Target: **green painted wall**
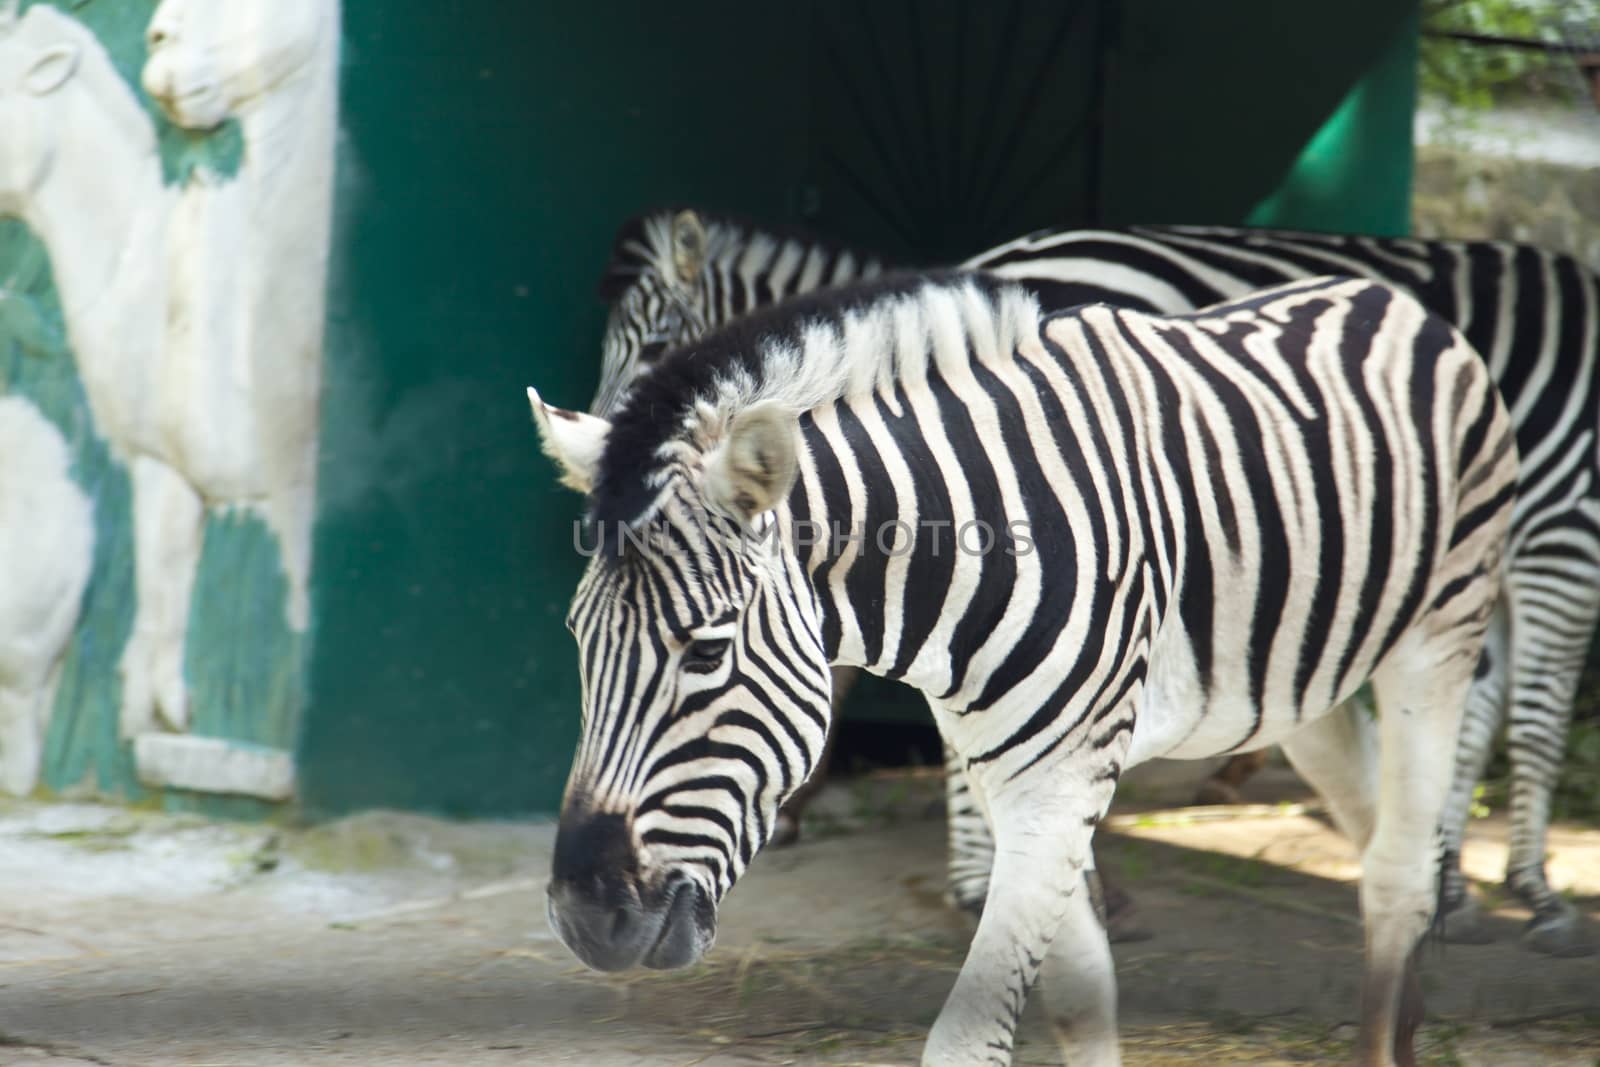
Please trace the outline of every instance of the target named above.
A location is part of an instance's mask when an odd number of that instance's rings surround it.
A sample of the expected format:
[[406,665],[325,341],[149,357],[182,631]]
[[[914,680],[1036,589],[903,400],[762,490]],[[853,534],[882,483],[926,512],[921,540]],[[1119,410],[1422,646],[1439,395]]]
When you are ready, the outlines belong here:
[[750,26],[725,7],[696,14],[665,5],[627,5],[620,11],[557,5],[350,4],[346,8],[342,146],[317,533],[311,700],[299,747],[303,803],[312,814],[371,805],[419,806],[455,813],[551,810],[558,799],[575,736],[578,689],[563,608],[579,572],[569,529],[579,498],[554,486],[533,434],[523,389],[532,383],[555,402],[585,406],[594,389],[603,311],[594,294],[617,221],[649,204],[679,200],[716,203],[760,217],[784,218],[805,153],[799,122],[779,96],[725,89],[729,83],[769,87],[800,80],[802,44],[768,32],[753,50]]
[[1400,236],[1410,232],[1413,164],[1412,125],[1418,73],[1418,10],[1401,8],[1402,17],[1386,38],[1377,38],[1382,47],[1365,74],[1344,95],[1330,117],[1308,141],[1280,183],[1256,204],[1243,221],[1252,226],[1314,229]]
[[[1280,0],[1244,0],[1203,4],[1183,0],[1128,0],[1115,36],[1109,63],[1102,217],[1110,224],[1165,222],[1268,225],[1333,230],[1403,232],[1407,224],[1418,9],[1414,0],[1351,0],[1338,4],[1285,3]],[[1343,120],[1351,98],[1359,100],[1359,122]]]
[[1248,0],[1201,4],[1188,0],[1067,0],[1053,4],[936,0],[917,4],[918,23],[908,28],[895,8],[838,1],[813,5],[807,206],[816,225],[914,262],[946,262],[1038,227],[1173,222],[1258,225],[1384,233],[1404,232],[1408,216],[1418,11],[1412,0],[1353,0],[1336,6]]
[[[1037,226],[1102,221],[1239,222],[1251,215],[1282,225],[1397,229],[1409,159],[1410,80],[1396,73],[1414,44],[1415,4],[1360,0],[1335,7],[1252,0],[1200,5],[1174,0],[917,4],[919,23],[906,33],[902,8],[824,0],[776,9],[730,4],[493,5],[347,4],[338,220],[331,300],[309,692],[298,748],[304,813],[315,816],[380,804],[464,814],[554,810],[577,731],[576,657],[561,621],[579,570],[569,524],[579,508],[538,453],[522,392],[531,383],[556,403],[585,405],[593,389],[603,310],[592,295],[617,221],[637,211],[679,201],[810,225],[910,260],[947,260]],[[1352,119],[1314,143],[1343,168],[1296,168],[1306,146],[1369,74]],[[868,686],[856,706],[886,701],[891,714],[919,714],[915,698]]]

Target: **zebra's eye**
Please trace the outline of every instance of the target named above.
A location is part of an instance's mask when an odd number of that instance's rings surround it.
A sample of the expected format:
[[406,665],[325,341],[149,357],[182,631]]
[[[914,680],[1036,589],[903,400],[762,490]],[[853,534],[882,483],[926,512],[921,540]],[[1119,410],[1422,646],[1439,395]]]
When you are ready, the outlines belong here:
[[689,643],[683,654],[683,665],[686,670],[701,672],[711,671],[718,667],[731,644],[731,640],[726,638],[695,640]]
[[646,342],[641,348],[639,355],[641,362],[652,363],[659,359],[668,346],[666,341],[657,341]]

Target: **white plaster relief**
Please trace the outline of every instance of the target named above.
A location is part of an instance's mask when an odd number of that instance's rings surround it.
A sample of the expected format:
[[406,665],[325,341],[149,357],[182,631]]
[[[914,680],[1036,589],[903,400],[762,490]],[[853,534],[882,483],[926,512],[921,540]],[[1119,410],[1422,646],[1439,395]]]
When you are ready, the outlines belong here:
[[250,507],[259,510],[277,537],[289,587],[287,622],[298,631],[306,626],[324,286],[330,222],[338,22],[335,0],[230,0],[229,4],[164,2],[152,20],[145,83],[178,122],[208,126],[235,114],[245,135],[245,162],[231,179],[201,172],[182,190],[164,186],[153,124],[93,33],[69,16],[40,5],[0,22],[0,212],[24,218],[50,253],[72,348],[97,427],[132,476],[137,604],[131,636],[122,656],[121,732],[129,737],[157,727],[183,731],[190,719],[183,667],[189,608],[206,508]]
[[94,531],[91,503],[70,477],[70,456],[63,436],[31,403],[18,396],[0,396],[0,791],[13,795],[28,795],[38,783],[46,735],[66,647],[75,628],[92,563]]
[[[0,31],[0,213],[22,217],[47,247],[78,372],[99,432],[131,471],[135,510],[137,573],[141,593],[133,635],[124,654],[124,724],[130,704],[148,716],[157,672],[152,665],[163,638],[180,642],[176,661],[181,669],[182,619],[173,619],[163,605],[187,597],[187,590],[151,588],[149,531],[161,527],[156,518],[175,509],[163,491],[177,485],[178,509],[194,500],[194,492],[165,465],[155,419],[162,342],[164,278],[149,258],[162,249],[171,199],[163,185],[152,123],[92,32],[54,8],[35,6]],[[168,716],[181,724],[185,712],[180,669]]]
[[140,734],[134,741],[135,761],[140,782],[153,788],[178,788],[192,791],[250,796],[273,801],[288,800],[293,794],[295,776],[292,757],[287,751],[228,741],[219,738],[155,733]]
[[306,627],[327,263],[331,232],[340,8],[335,0],[164,0],[153,15],[147,34],[150,54],[142,74],[143,85],[174,124],[203,131],[236,117],[244,136],[244,165],[227,181],[203,173],[180,191],[170,230],[169,261],[175,282],[169,301],[168,380],[188,394],[166,398],[163,428],[180,466],[215,500],[257,502],[277,536],[290,587],[288,615],[296,630]]

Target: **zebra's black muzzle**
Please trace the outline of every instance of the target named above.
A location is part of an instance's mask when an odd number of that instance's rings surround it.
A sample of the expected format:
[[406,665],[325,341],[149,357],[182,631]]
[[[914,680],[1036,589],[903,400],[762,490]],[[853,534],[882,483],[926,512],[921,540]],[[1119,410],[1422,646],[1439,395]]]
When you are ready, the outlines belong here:
[[584,964],[599,971],[618,971],[639,965],[657,969],[679,968],[696,962],[713,943],[716,929],[716,909],[703,891],[685,876],[671,874],[648,885],[641,876],[624,819],[619,816],[601,815],[575,819],[563,818],[558,834],[552,876],[547,892],[547,915],[553,931]]

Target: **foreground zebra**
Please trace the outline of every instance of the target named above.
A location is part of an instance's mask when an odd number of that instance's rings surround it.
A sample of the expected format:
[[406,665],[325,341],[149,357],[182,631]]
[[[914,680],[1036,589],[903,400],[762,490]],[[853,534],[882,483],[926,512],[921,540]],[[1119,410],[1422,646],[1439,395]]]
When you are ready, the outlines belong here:
[[[1127,231],[1059,231],[1031,235],[982,254],[965,264],[1024,282],[1054,308],[1098,301],[1174,315],[1277,284],[1322,274],[1360,275],[1400,287],[1458,327],[1487,360],[1513,418],[1523,459],[1523,498],[1513,524],[1510,618],[1492,632],[1484,675],[1475,683],[1469,703],[1446,825],[1445,937],[1480,942],[1490,937],[1458,864],[1473,794],[1500,724],[1509,717],[1512,831],[1505,883],[1533,912],[1524,941],[1537,950],[1564,955],[1590,951],[1576,908],[1551,889],[1545,874],[1545,845],[1553,790],[1565,750],[1573,699],[1600,612],[1600,350],[1600,280],[1573,257],[1507,243],[1401,240],[1211,228],[1143,228]],[[778,298],[882,270],[876,259],[830,246],[771,235],[718,217],[662,212],[629,222],[619,232],[604,291],[615,303],[605,342],[602,384],[594,411],[604,415],[661,352]],[[956,766],[950,772],[950,895],[957,905],[976,911],[984,899],[992,854],[987,831]]]
[[[1509,421],[1482,361],[1448,325],[1402,294],[1364,281],[1312,280],[1189,317],[1165,319],[1096,305],[1044,318],[1023,289],[971,275],[896,279],[792,302],[666,356],[611,421],[547,407],[529,390],[544,447],[581,491],[605,550],[590,562],[568,615],[583,667],[583,730],[563,805],[547,905],[554,930],[585,963],[601,969],[686,966],[711,946],[718,904],[769,835],[779,806],[816,764],[829,724],[829,662],[853,664],[923,689],[989,817],[997,845],[990,894],[964,966],[924,1048],[925,1064],[1007,1063],[1026,993],[1042,971],[1051,1020],[1072,1063],[1118,1063],[1111,956],[1080,879],[1121,770],[1156,755],[1195,758],[1280,741],[1362,850],[1367,963],[1359,1047],[1363,1064],[1410,1063],[1421,1001],[1411,957],[1435,910],[1439,829],[1462,710],[1491,613],[1515,490],[1516,451]],[[1375,731],[1337,705],[1370,677],[1381,709]],[[988,551],[961,539],[970,528],[990,531]]]

